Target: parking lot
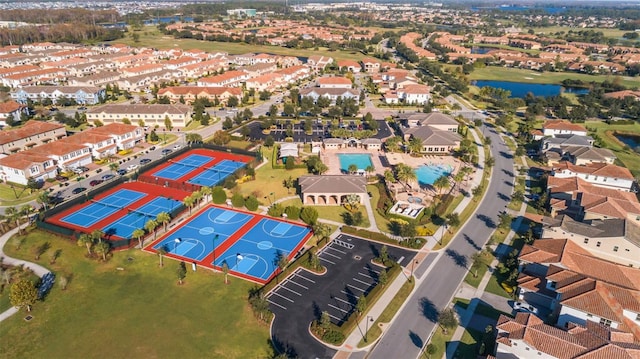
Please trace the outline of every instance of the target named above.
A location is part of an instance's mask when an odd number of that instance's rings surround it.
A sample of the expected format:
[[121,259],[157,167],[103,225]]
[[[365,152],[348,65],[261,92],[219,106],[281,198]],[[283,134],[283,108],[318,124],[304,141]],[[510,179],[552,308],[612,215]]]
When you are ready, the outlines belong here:
[[[316,275],[303,269],[298,269],[266,296],[271,308],[276,315],[272,332],[275,340],[286,344],[301,358],[314,357],[333,357],[333,352],[310,337],[308,330],[310,323],[315,319],[319,318],[322,312],[326,311],[334,324],[341,325],[355,309],[358,298],[370,292],[377,283],[381,268],[370,261],[378,255],[382,245],[342,234],[317,254],[327,272],[323,275]],[[388,247],[389,256],[403,265],[410,263],[414,256],[414,252],[393,247]]]
[[[296,142],[301,142],[322,141],[322,139],[330,137],[331,126],[329,125],[330,121],[325,119],[320,122],[313,119],[305,118],[304,121],[312,121],[312,133],[308,135],[304,132],[304,127],[301,123],[291,125],[291,129],[293,137]],[[283,141],[286,137],[287,127],[292,120],[282,119],[276,121],[275,128],[271,129],[270,134],[276,141]],[[262,139],[268,135],[263,134],[258,121],[245,125],[251,129],[248,136],[253,139]],[[392,133],[385,121],[378,121],[378,133],[373,137],[382,139],[390,136]],[[344,121],[343,126],[347,129],[357,129],[356,121]],[[234,131],[239,133],[239,130]]]

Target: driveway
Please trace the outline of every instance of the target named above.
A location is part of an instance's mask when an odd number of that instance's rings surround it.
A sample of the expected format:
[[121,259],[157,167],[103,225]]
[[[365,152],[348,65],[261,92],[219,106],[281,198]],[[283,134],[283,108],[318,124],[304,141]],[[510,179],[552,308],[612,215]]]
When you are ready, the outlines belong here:
[[[323,345],[308,332],[312,321],[319,318],[322,312],[327,311],[333,324],[341,325],[354,310],[358,297],[371,291],[377,282],[381,267],[370,263],[378,255],[382,245],[347,235],[341,234],[321,251],[318,255],[327,272],[323,275],[317,275],[300,268],[267,295],[271,310],[276,314],[272,329],[272,339],[279,348],[287,351],[290,356],[302,358],[332,358],[336,351]],[[388,247],[389,256],[402,264],[410,263],[416,253],[410,251],[393,247]]]

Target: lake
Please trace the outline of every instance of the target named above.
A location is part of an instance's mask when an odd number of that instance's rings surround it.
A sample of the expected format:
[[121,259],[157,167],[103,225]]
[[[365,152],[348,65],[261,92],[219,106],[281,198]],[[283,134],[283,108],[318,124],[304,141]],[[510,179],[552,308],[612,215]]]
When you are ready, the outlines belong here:
[[524,98],[530,91],[535,96],[540,96],[544,97],[560,95],[563,91],[580,95],[588,93],[588,89],[580,88],[574,88],[568,87],[566,88],[560,85],[550,84],[536,84],[516,82],[485,80],[478,80],[471,83],[479,88],[487,86],[507,90],[511,92],[511,97]]
[[636,135],[622,134],[615,133],[614,136],[620,141],[631,148],[632,149],[636,149],[634,148],[640,147],[640,135]]
[[495,50],[495,48],[487,47],[472,47],[471,49],[471,53],[474,54],[485,54],[492,50]]

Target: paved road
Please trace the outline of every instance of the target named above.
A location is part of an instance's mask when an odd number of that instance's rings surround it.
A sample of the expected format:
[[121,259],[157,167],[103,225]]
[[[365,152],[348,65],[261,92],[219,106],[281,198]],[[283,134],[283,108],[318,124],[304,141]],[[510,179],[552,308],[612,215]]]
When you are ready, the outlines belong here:
[[[438,313],[448,306],[459,285],[467,273],[470,255],[480,250],[485,244],[498,223],[498,214],[506,208],[512,189],[513,178],[504,173],[514,173],[513,162],[508,149],[495,131],[489,129],[485,134],[492,139],[492,156],[496,159],[493,174],[488,190],[477,212],[461,229],[447,248],[439,257],[433,269],[419,281],[419,285],[393,323],[368,357],[373,359],[402,358],[414,358],[419,356],[422,349],[428,341],[437,324]],[[463,107],[463,111],[471,111]]]

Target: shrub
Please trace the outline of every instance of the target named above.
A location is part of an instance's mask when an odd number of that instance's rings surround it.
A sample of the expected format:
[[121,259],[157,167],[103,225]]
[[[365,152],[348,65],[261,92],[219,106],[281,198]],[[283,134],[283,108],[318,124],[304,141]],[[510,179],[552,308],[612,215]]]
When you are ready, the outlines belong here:
[[219,186],[215,186],[212,190],[212,199],[213,203],[218,204],[223,204],[226,202],[227,198],[226,192],[224,191],[223,187]]
[[258,209],[259,205],[259,203],[256,197],[252,195],[248,196],[250,197],[247,197],[244,204],[246,208],[250,211],[255,211]]
[[288,156],[290,157],[286,157],[285,162],[285,169],[287,170],[291,170],[295,168],[295,161],[294,157]]
[[281,217],[284,212],[284,209],[282,205],[278,203],[275,203],[268,209],[267,214],[273,217]]
[[224,182],[224,188],[229,189],[230,189],[234,188],[237,184],[236,179],[234,175],[231,175],[227,177]]
[[305,207],[301,210],[300,217],[306,224],[312,225],[316,223],[318,218],[318,213],[316,209],[312,207]]
[[300,208],[295,206],[288,206],[284,209],[284,213],[286,213],[288,218],[292,220],[298,220],[300,216]]
[[336,345],[342,344],[345,339],[345,337],[343,333],[339,331],[332,329],[330,329],[323,335],[322,340],[328,343]]
[[232,205],[237,208],[243,207],[245,205],[245,201],[243,196],[241,194],[237,193],[233,195],[231,199]]

